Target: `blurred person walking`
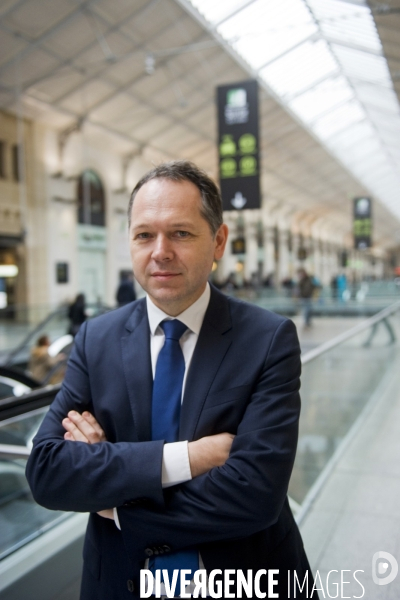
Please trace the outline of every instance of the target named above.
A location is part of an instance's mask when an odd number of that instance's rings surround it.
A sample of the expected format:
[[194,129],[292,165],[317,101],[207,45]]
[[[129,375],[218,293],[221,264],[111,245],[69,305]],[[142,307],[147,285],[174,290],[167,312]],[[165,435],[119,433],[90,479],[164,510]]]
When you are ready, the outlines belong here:
[[85,294],[81,293],[76,296],[75,300],[70,306],[68,312],[68,317],[70,321],[70,326],[68,332],[71,336],[75,337],[79,330],[81,325],[87,320]]
[[121,276],[121,280],[116,294],[116,299],[119,307],[123,306],[127,304],[136,300],[136,295],[134,287],[133,278],[133,273],[129,273]]

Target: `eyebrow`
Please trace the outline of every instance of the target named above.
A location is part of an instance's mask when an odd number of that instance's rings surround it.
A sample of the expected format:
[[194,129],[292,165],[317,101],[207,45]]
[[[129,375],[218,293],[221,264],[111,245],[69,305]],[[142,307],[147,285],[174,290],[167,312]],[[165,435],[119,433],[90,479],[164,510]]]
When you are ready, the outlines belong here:
[[[193,224],[189,222],[182,222],[178,223],[174,223],[169,226],[173,229],[186,228],[194,228]],[[133,226],[132,229],[134,231],[140,229],[150,229],[154,226],[151,224],[143,223]]]

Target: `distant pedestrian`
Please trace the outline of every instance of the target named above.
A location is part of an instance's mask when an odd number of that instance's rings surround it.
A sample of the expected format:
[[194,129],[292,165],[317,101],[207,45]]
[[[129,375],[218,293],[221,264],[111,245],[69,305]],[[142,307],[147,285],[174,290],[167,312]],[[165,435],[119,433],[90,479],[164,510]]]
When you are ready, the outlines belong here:
[[338,286],[337,275],[333,275],[331,279],[331,284],[330,282],[332,298],[335,299],[337,299],[338,295]]
[[70,305],[68,312],[68,317],[70,321],[70,325],[68,333],[74,337],[79,332],[80,326],[84,323],[87,318],[86,309],[86,303],[84,294],[80,293],[76,297],[75,301]]
[[299,277],[298,286],[298,293],[303,309],[304,320],[304,324],[307,328],[311,326],[312,304],[312,299],[315,287],[314,284],[313,279],[307,272],[304,268],[300,268],[298,272]]
[[346,275],[342,272],[337,277],[337,295],[338,299],[342,302],[346,300],[346,296],[347,288],[347,279]]
[[117,292],[116,297],[117,302],[120,307],[125,305],[131,302],[136,300],[136,295],[133,280],[133,276],[130,272],[129,274],[122,276]]

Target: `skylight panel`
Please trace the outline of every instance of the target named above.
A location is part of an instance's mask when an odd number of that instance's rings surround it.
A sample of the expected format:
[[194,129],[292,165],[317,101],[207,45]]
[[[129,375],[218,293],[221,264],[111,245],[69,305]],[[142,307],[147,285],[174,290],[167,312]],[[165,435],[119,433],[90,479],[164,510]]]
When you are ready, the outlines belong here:
[[386,113],[391,113],[391,117],[399,114],[399,106],[396,95],[393,89],[379,87],[367,82],[354,82],[353,85],[356,91],[358,97],[363,104],[369,106],[379,109]]
[[384,127],[376,127],[380,138],[389,149],[390,151],[394,147],[398,147],[399,143],[399,129],[392,131]]
[[231,41],[232,45],[249,63],[253,68],[258,69],[319,31],[310,13],[301,0],[281,0],[277,3],[266,2],[259,0],[252,3],[223,23],[217,29],[224,39]]
[[277,92],[281,96],[288,99],[296,94],[306,90],[329,76],[338,73],[338,67],[336,62],[329,51],[327,44],[322,40],[315,42],[306,42],[299,47],[277,60],[259,72],[261,78]]
[[317,120],[311,127],[315,133],[325,140],[342,130],[366,118],[366,114],[359,103],[356,101],[351,101],[330,112],[325,116]]
[[367,166],[362,176],[364,180],[370,188],[375,189],[380,191],[384,187],[387,181],[387,187],[390,189],[393,185],[399,185],[400,182],[393,177],[382,167],[376,167],[372,162],[369,169]]
[[381,51],[381,45],[370,10],[367,6],[358,6],[338,0],[306,0],[309,6],[318,22],[322,32],[327,36],[332,36],[339,40],[362,46],[373,51]]
[[190,0],[192,4],[206,20],[215,25],[223,20],[245,5],[248,4],[249,0]]
[[385,58],[380,56],[373,55],[365,52],[340,46],[333,44],[332,48],[343,69],[344,73],[351,78],[361,79],[384,84],[391,84],[391,80],[390,75]]
[[328,140],[330,148],[334,148],[337,153],[342,154],[345,160],[354,146],[363,146],[367,147],[369,145],[375,144],[375,149],[380,147],[375,131],[371,124],[367,121],[362,121],[355,124],[350,128],[344,130]]
[[308,123],[310,123],[323,114],[343,103],[354,98],[354,93],[344,77],[340,76],[335,77],[331,77],[290,101],[289,105],[294,112],[302,119]]
[[351,165],[358,163],[365,160],[368,156],[372,156],[376,157],[376,153],[380,153],[381,147],[379,143],[376,139],[369,139],[366,143],[358,144],[354,144],[349,148],[347,148],[345,155],[344,155]]

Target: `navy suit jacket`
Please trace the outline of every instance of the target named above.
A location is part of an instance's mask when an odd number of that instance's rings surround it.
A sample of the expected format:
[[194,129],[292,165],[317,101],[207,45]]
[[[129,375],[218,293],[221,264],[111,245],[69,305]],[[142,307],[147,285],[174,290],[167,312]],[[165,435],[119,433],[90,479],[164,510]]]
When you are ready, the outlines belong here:
[[[33,450],[27,466],[27,477],[37,502],[51,509],[91,513],[84,548],[84,568],[81,599],[97,600],[128,599],[139,595],[139,570],[147,556],[197,545],[207,569],[281,569],[286,580],[288,569],[303,570],[307,568],[302,542],[288,505],[287,490],[296,451],[300,405],[299,393],[300,353],[295,327],[292,321],[252,305],[225,296],[212,287],[210,301],[188,373],[181,412],[180,439],[189,441],[221,432],[231,432],[235,437],[229,458],[224,465],[181,485],[163,490],[161,484],[163,441],[151,441],[151,412],[152,380],[149,327],[145,299],[141,300],[85,323],[77,336],[62,388],[53,403],[34,441]],[[108,441],[92,445],[64,440],[61,422],[70,409],[92,412],[103,428]],[[117,506],[122,531],[118,530],[113,521],[97,516],[96,511]]]

